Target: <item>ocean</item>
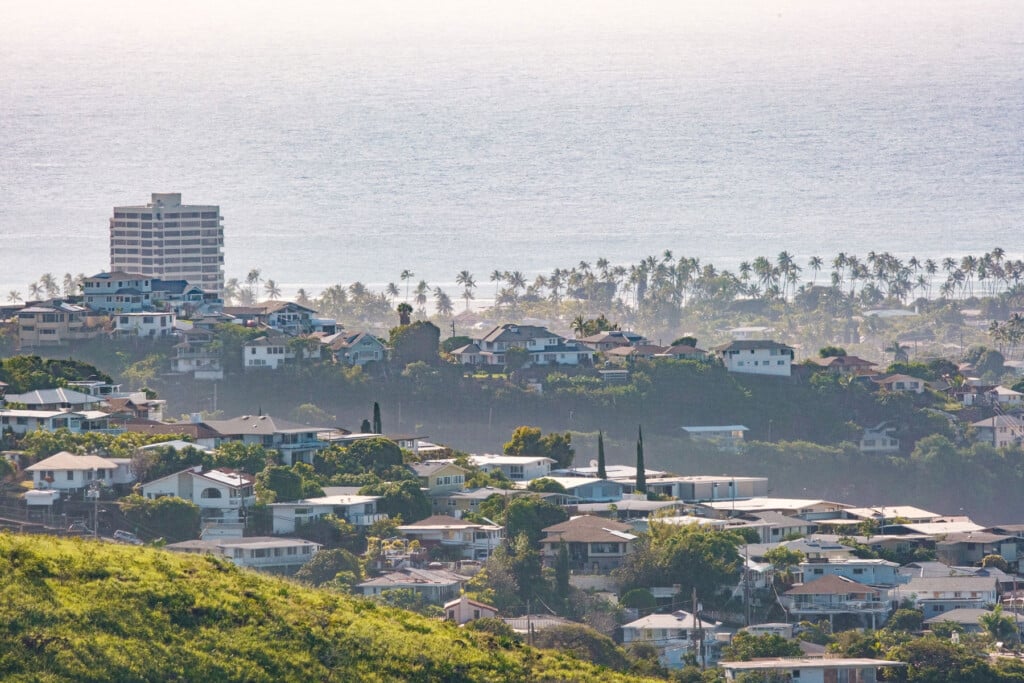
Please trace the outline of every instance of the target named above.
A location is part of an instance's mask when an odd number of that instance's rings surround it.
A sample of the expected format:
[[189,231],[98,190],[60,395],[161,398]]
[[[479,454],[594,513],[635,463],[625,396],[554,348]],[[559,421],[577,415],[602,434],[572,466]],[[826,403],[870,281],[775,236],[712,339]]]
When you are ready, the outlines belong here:
[[242,277],[253,267],[284,286],[286,293],[359,280],[379,288],[407,268],[433,285],[451,286],[461,269],[474,273],[483,297],[494,294],[487,275],[496,268],[534,275],[601,257],[623,265],[667,249],[733,270],[740,261],[788,250],[804,265],[808,256],[883,251],[923,258],[1005,249],[1011,259],[1024,255],[1019,239],[1024,197],[1024,4],[1010,0],[628,2],[583,1],[299,2],[3,2],[0,15],[0,301],[46,272],[91,274],[109,268],[107,221],[115,204],[145,203],[152,192],[182,192],[185,203],[219,203],[225,216],[227,277]]

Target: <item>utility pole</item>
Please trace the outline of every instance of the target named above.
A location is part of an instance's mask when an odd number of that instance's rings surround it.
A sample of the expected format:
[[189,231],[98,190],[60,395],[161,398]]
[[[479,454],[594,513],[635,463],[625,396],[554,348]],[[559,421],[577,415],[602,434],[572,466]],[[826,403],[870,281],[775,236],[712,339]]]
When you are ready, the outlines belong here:
[[706,669],[706,658],[704,653],[703,632],[699,616],[700,604],[698,603],[696,586],[692,591],[692,605],[694,620],[694,628],[697,638],[698,654],[700,658],[701,666],[702,670]]
[[527,601],[527,637],[528,645],[531,646],[533,645],[533,631],[531,615],[531,603],[529,599]]
[[744,594],[745,623],[748,628],[751,624],[750,585],[749,550],[745,543],[744,558],[744,568],[743,572]]

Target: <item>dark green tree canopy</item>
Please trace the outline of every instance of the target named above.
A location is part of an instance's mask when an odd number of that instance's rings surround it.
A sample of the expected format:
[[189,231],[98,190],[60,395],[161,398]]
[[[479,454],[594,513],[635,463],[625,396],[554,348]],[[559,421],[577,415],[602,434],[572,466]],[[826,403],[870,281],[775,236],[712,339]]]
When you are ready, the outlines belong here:
[[392,361],[397,368],[403,368],[408,364],[420,361],[430,364],[436,364],[439,360],[440,329],[430,322],[422,321],[417,321],[411,324],[399,326],[391,330],[389,344],[391,348],[391,355]]

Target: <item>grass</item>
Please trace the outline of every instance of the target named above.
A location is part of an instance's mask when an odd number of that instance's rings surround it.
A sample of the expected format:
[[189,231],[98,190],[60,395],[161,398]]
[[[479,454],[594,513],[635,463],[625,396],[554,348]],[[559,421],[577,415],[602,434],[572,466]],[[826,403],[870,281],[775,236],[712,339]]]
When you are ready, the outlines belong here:
[[0,533],[0,680],[9,681],[530,681],[639,680],[579,661],[561,653],[533,650],[410,613],[241,569],[213,556],[184,556],[156,549],[127,547],[86,540]]

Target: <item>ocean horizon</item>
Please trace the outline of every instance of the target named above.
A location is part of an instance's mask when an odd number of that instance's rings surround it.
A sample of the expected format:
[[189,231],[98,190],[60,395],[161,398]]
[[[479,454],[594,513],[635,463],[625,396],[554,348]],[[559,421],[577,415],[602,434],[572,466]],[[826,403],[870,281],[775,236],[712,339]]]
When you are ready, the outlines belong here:
[[490,298],[491,270],[520,270],[529,277],[601,258],[623,265],[669,250],[735,271],[741,261],[789,251],[803,267],[811,255],[881,252],[922,259],[983,253],[999,246],[1012,258],[1024,257],[1017,240],[1024,199],[1024,6],[1011,2],[824,2],[650,3],[638,8],[611,2],[540,3],[392,2],[357,7],[324,2],[178,3],[172,11],[108,0],[86,7],[69,2],[17,8],[0,27],[0,85],[5,96],[0,163],[0,296],[27,289],[43,272],[92,274],[109,268],[107,223],[114,205],[146,203],[153,192],[182,192],[184,202],[220,204],[224,217],[226,276],[242,278],[255,267],[287,293],[361,281],[378,290],[405,270],[453,292],[458,271],[474,273],[480,298]]

